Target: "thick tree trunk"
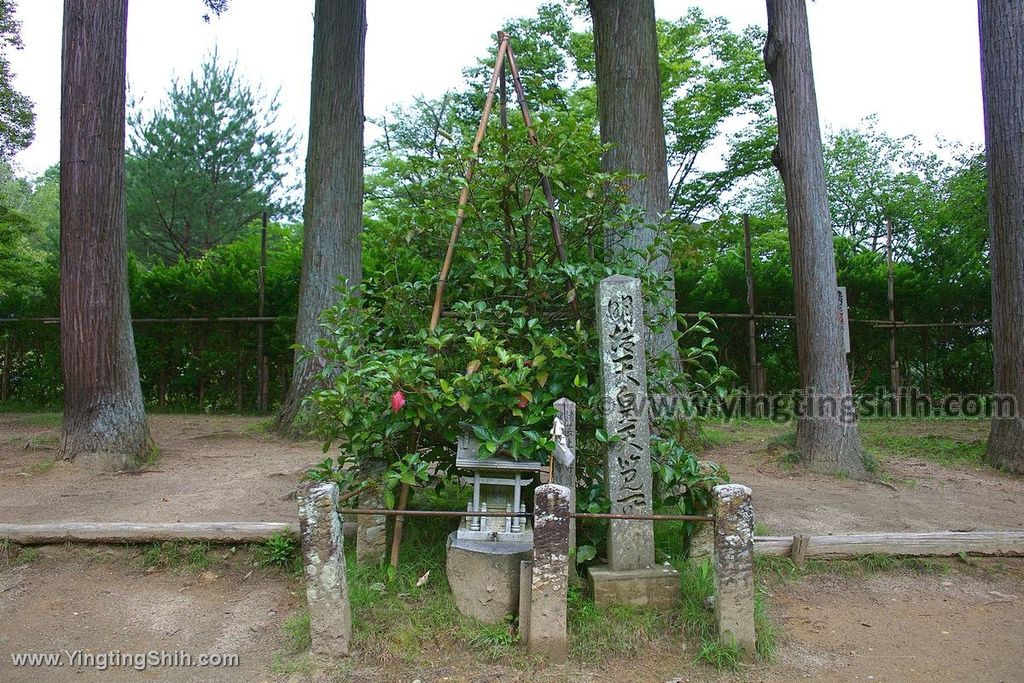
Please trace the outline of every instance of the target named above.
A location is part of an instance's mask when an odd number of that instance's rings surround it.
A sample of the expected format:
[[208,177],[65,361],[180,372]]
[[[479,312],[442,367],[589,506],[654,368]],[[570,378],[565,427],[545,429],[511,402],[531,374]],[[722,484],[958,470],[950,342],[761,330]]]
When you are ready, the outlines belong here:
[[858,427],[852,408],[850,383],[840,326],[833,238],[826,188],[820,130],[813,75],[805,0],[767,0],[768,34],[764,52],[765,63],[773,85],[778,118],[779,142],[772,157],[784,181],[793,274],[798,362],[805,406],[797,424],[797,448],[803,461],[813,470],[846,474],[863,479],[866,475]]
[[[602,160],[602,171],[623,172],[642,176],[627,189],[631,203],[643,212],[643,222],[634,226],[628,235],[606,234],[606,242],[613,252],[635,249],[646,250],[663,231],[664,219],[669,207],[667,167],[654,2],[650,0],[589,0],[594,29],[599,124],[602,143],[612,145]],[[671,265],[666,255],[661,255],[653,263],[654,270],[667,276],[666,296],[670,299],[668,308],[648,311],[648,318],[675,314],[676,299]],[[657,352],[668,349],[678,358],[678,351],[672,334],[677,330],[673,320],[669,326],[652,339],[652,348]]]
[[136,469],[154,452],[143,406],[129,307],[124,207],[125,95],[127,0],[64,0],[60,166],[60,295],[61,341],[64,387],[64,418],[59,455],[68,460],[89,453],[103,469]]
[[992,464],[1019,474],[1024,473],[1024,367],[1024,7],[1019,0],[980,0],[979,8],[986,146],[988,176],[994,371],[994,392],[1011,398],[1016,408],[1014,415],[996,413],[993,417],[986,459]]
[[[310,122],[306,167],[303,257],[295,343],[312,350],[320,336],[319,319],[322,311],[338,302],[337,285],[357,286],[361,280],[361,248],[363,177],[363,110],[366,0],[317,0],[315,7]],[[316,357],[303,357],[302,352],[296,352],[292,381],[275,425],[277,432],[288,433],[302,429],[296,422],[302,401],[312,390],[321,366]]]

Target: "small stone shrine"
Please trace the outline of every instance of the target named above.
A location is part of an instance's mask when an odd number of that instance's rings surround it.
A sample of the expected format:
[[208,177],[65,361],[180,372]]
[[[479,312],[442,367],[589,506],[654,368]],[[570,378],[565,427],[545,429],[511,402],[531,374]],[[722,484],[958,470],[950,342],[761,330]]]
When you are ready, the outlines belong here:
[[[507,615],[518,613],[520,585],[520,562],[532,559],[533,539],[529,517],[477,516],[467,515],[457,530],[448,535],[446,571],[457,608],[463,614],[491,624],[502,623]],[[464,434],[459,437],[456,464],[463,474],[462,481],[472,487],[473,495],[466,512],[526,512],[524,492],[544,466],[539,462],[518,460],[501,456],[482,459],[478,457],[480,444],[472,435]]]

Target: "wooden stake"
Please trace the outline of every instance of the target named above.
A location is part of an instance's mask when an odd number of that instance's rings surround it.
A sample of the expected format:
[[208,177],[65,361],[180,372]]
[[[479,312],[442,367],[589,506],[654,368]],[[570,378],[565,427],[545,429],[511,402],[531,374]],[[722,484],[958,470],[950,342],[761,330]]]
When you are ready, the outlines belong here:
[[[266,391],[267,383],[266,371],[267,367],[267,360],[264,354],[264,324],[261,320],[257,325],[257,344],[256,361],[258,366],[257,379],[257,409],[261,414],[266,412],[268,403]],[[258,273],[258,294],[257,317],[263,319],[265,304],[265,284],[267,249],[267,237],[268,215],[265,209],[262,214],[260,258]]]
[[485,132],[494,100],[500,74],[508,49],[508,35],[501,33],[495,66],[485,101],[481,119],[471,149],[471,154],[465,174],[465,182],[460,193],[456,216],[439,277],[429,328],[432,333],[436,328],[442,312],[444,291],[451,268],[455,248],[465,217],[465,208],[469,198],[470,186],[478,159],[479,147]]
[[744,238],[744,264],[746,276],[746,288],[747,306],[749,317],[747,323],[748,349],[750,374],[750,386],[752,393],[756,396],[760,395],[765,391],[761,385],[756,346],[756,333],[754,284],[752,258],[751,234],[750,230],[749,215],[744,214],[742,219]]
[[[397,570],[399,559],[401,538],[403,530],[404,516],[399,515],[395,517],[392,542],[390,562],[391,567]],[[404,511],[407,505],[409,490],[409,484],[402,483],[397,506],[397,510]]]
[[893,260],[893,248],[892,244],[893,230],[893,224],[891,218],[886,217],[887,232],[886,247],[887,271],[887,298],[889,322],[889,357],[891,390],[896,398],[896,416],[900,415],[901,408],[900,401],[900,380],[896,349],[896,337],[894,287]]

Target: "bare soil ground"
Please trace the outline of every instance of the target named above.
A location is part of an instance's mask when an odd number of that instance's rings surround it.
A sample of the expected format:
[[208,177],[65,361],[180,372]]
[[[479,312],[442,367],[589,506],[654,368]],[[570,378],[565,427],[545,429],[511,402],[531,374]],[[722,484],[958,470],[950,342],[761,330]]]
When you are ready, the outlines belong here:
[[1024,480],[990,468],[967,464],[940,465],[922,457],[908,456],[889,446],[886,431],[905,439],[911,436],[926,440],[936,437],[967,445],[983,444],[988,434],[988,422],[977,421],[901,420],[861,425],[867,442],[877,444],[874,450],[882,468],[877,482],[865,482],[812,473],[786,463],[786,446],[777,444],[792,427],[758,423],[736,423],[718,426],[722,443],[701,456],[725,466],[733,481],[752,486],[756,520],[773,535],[811,534],[816,535],[891,531],[990,530],[1024,530]]
[[[599,666],[578,663],[562,668],[492,662],[465,649],[426,651],[415,665],[355,659],[328,669],[295,652],[283,626],[304,607],[301,584],[280,570],[255,567],[248,550],[213,547],[206,567],[146,567],[143,548],[77,546],[48,548],[0,563],[0,681],[346,681],[677,681],[746,680],[779,683],[793,681],[1024,681],[1024,560],[949,561],[946,573],[822,571],[796,579],[769,579],[771,614],[780,631],[776,662],[725,675],[691,663],[694,656],[678,638],[652,642],[646,652]],[[58,422],[53,416],[2,414],[0,418],[0,522],[286,520],[295,514],[288,495],[307,467],[323,458],[318,444],[286,442],[260,432],[255,419],[223,416],[152,416],[153,434],[162,451],[160,461],[142,474],[114,476],[94,473],[79,465],[53,462]],[[757,518],[773,533],[841,533],[889,530],[1024,529],[1024,480],[970,465],[947,466],[895,453],[879,452],[887,485],[849,481],[794,471],[771,445],[785,429],[756,423],[720,427],[721,438],[706,457],[726,464],[734,480],[753,486]],[[122,667],[103,672],[65,667],[13,668],[10,653],[66,650],[101,652],[189,651],[239,653],[239,668],[156,668],[138,672]],[[893,424],[893,429],[935,432],[952,439],[983,439],[983,423]]]

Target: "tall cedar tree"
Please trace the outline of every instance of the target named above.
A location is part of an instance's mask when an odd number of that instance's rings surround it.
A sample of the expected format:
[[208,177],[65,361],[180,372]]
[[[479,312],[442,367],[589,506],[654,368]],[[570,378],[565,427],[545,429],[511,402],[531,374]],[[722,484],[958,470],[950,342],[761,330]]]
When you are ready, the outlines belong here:
[[[611,146],[602,159],[602,171],[623,172],[640,176],[628,188],[629,201],[642,212],[643,222],[636,225],[625,238],[608,242],[613,251],[646,250],[658,241],[669,205],[669,197],[655,11],[653,0],[588,0],[594,27],[594,43],[599,125],[602,142]],[[661,316],[675,314],[674,282],[668,257],[662,252],[651,266],[666,276],[672,310],[656,312]],[[651,340],[654,352],[668,350],[678,357],[674,334],[676,329],[673,322]]]
[[60,448],[60,456],[68,460],[89,453],[104,470],[137,469],[153,451],[145,415],[131,324],[128,292],[124,184],[127,0],[64,0],[60,164],[61,233],[60,238],[60,327],[64,388],[64,417]]
[[1017,411],[1015,415],[994,414],[986,458],[992,464],[1019,474],[1024,473],[1024,396],[1024,5],[1018,0],[979,0],[979,13],[986,150],[987,157],[990,252],[992,279],[992,319],[995,393],[1012,397]]
[[[363,176],[363,109],[366,15],[366,0],[317,0],[315,4],[310,120],[306,167],[303,258],[296,328],[296,344],[314,351],[320,334],[319,319],[322,311],[338,302],[338,285],[357,286],[362,278],[361,250]],[[277,432],[292,432],[304,398],[313,388],[320,365],[315,354],[307,355],[300,350],[296,352],[291,383],[275,425]]]
[[840,326],[835,258],[811,55],[805,0],[767,0],[768,34],[764,52],[765,64],[773,85],[778,119],[779,141],[772,158],[781,175],[785,190],[794,290],[798,363],[806,406],[797,423],[797,449],[803,462],[811,469],[866,478],[862,447],[852,403],[851,388]]

